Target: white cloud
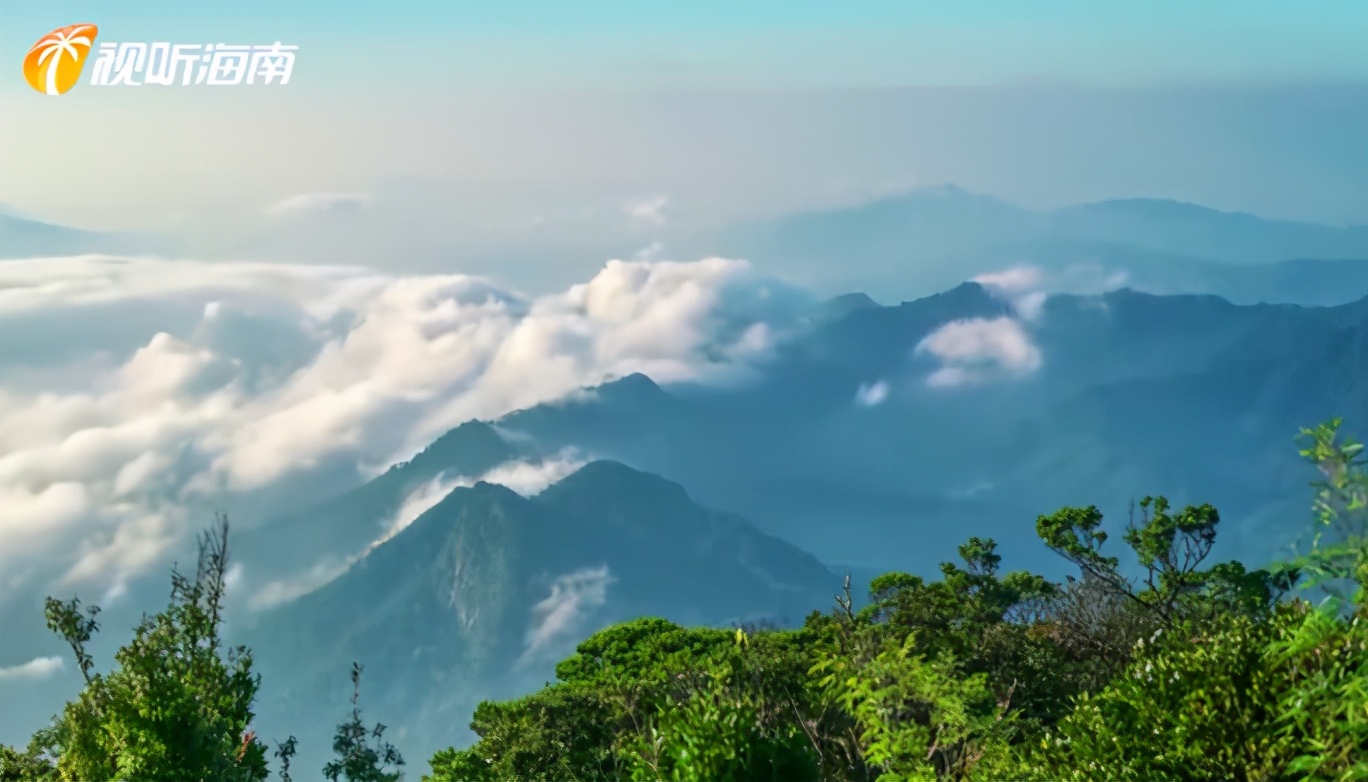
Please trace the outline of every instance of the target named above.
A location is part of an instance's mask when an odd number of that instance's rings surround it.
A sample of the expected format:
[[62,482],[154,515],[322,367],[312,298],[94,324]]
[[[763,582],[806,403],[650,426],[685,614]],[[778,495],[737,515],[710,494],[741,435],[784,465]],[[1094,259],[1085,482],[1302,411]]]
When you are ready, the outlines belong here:
[[[798,321],[806,300],[756,278],[745,263],[716,258],[691,263],[610,261],[592,279],[563,292],[531,298],[467,275],[396,277],[361,268],[196,262],[84,256],[0,263],[0,334],[42,334],[41,339],[0,341],[0,583],[64,577],[102,591],[163,561],[204,507],[236,507],[232,497],[310,474],[360,480],[359,465],[383,465],[420,449],[445,430],[470,418],[489,419],[636,371],[662,382],[685,380],[720,383],[746,377]],[[531,493],[576,466],[567,456],[482,477]]]
[[1042,362],[1040,351],[1018,320],[1007,317],[992,319],[977,318],[950,322],[942,326],[919,342],[914,352],[918,354],[928,354],[940,360],[943,366],[929,376],[927,383],[935,387],[948,387],[982,383],[1004,374],[1018,376],[1029,374],[1039,368]]
[[1038,320],[1050,295],[1063,294],[1094,296],[1123,287],[1130,279],[1125,270],[1109,270],[1097,264],[1072,264],[1061,270],[1047,272],[1036,266],[1020,265],[979,275],[973,278],[993,295],[1010,304],[1021,319],[1030,322]]
[[8,667],[0,667],[0,680],[9,679],[45,679],[63,670],[65,666],[63,658],[55,656],[37,657],[20,665]]
[[549,595],[532,608],[532,615],[525,641],[526,646],[522,662],[549,656],[560,656],[559,642],[573,642],[594,610],[606,603],[608,587],[614,580],[606,566],[587,568],[562,575],[552,583]]
[[366,208],[373,200],[371,195],[364,193],[304,193],[288,197],[273,204],[267,209],[268,214],[277,215],[347,211],[354,211]]
[[371,549],[393,537],[457,488],[474,486],[478,481],[502,485],[525,497],[531,497],[585,465],[585,460],[577,457],[572,450],[568,449],[552,458],[533,461],[510,461],[496,467],[484,474],[476,477],[439,475],[410,492],[386,526],[386,534],[371,544]]
[[288,578],[270,582],[254,593],[248,601],[248,608],[253,611],[261,611],[301,597],[325,585],[344,573],[360,557],[358,556],[342,559],[332,558],[316,563],[303,573]]
[[978,275],[972,279],[983,286],[992,294],[1007,301],[1022,319],[1029,321],[1036,320],[1043,310],[1048,294],[1043,288],[1044,284],[1043,274],[1039,268],[1031,266],[1017,266],[1005,270]]
[[880,380],[869,384],[861,384],[857,390],[855,400],[857,405],[863,407],[873,407],[879,405],[887,399],[890,389],[888,382]]
[[669,206],[668,196],[658,195],[653,197],[625,202],[622,207],[623,211],[631,220],[645,224],[659,226],[666,224],[669,220],[668,210]]
[[[338,577],[368,553],[397,535],[457,488],[470,487],[481,481],[503,485],[524,496],[532,496],[582,467],[586,462],[567,451],[551,459],[539,461],[512,461],[499,466],[481,476],[474,478],[441,474],[411,491],[385,526],[385,532],[362,551],[345,558],[326,558],[316,563],[302,574],[270,582],[256,592],[248,601],[249,609],[258,611],[293,600],[320,588]],[[239,571],[231,574],[242,580]]]
[[658,240],[653,242],[633,255],[633,261],[650,261],[659,260],[664,250],[663,244]]
[[482,476],[479,480],[490,483],[502,485],[525,497],[534,496],[553,484],[575,472],[586,464],[586,460],[578,458],[568,451],[554,458],[535,462],[523,461],[512,462],[499,466]]

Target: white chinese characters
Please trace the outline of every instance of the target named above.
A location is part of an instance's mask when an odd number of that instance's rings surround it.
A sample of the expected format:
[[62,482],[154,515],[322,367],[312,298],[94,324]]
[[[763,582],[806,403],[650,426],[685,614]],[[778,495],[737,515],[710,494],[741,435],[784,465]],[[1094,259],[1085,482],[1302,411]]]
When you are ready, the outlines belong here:
[[265,84],[289,84],[298,47],[277,42],[269,45],[185,44],[128,42],[120,43],[101,43],[90,80],[92,86],[195,85],[223,86]]

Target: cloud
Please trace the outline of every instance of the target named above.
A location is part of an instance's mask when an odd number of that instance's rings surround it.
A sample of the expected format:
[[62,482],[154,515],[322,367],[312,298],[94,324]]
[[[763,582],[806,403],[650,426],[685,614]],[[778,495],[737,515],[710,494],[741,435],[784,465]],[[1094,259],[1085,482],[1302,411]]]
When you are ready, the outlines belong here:
[[505,486],[523,496],[530,497],[582,467],[586,462],[568,450],[553,458],[533,461],[511,461],[501,465],[480,476],[449,476],[444,473],[421,485],[409,493],[393,516],[384,526],[386,533],[371,544],[371,549],[385,542],[400,532],[457,488],[470,487],[481,481]]
[[267,210],[267,214],[280,215],[315,213],[350,212],[363,210],[372,203],[374,197],[365,193],[305,193],[288,197],[271,205]]
[[887,382],[881,380],[870,384],[861,384],[857,390],[855,401],[858,406],[865,407],[874,407],[885,401],[889,393],[890,388]]
[[[13,587],[34,579],[109,589],[121,579],[164,565],[168,553],[209,509],[241,507],[244,499],[278,495],[298,502],[299,479],[335,490],[416,452],[457,423],[476,418],[487,420],[637,371],[664,382],[732,383],[752,376],[790,331],[798,328],[808,297],[757,277],[745,263],[716,258],[693,262],[609,262],[590,280],[557,293],[532,298],[466,275],[394,276],[359,267],[199,262],[84,256],[0,263],[0,427],[0,582]],[[574,465],[568,456],[483,477],[532,493]]]
[[[292,577],[271,581],[254,593],[248,601],[249,610],[258,611],[290,601],[323,587],[341,575],[368,553],[400,533],[457,488],[470,487],[481,481],[503,485],[524,496],[532,496],[582,467],[586,462],[567,451],[553,458],[537,461],[511,461],[477,477],[439,475],[410,492],[390,519],[384,525],[385,532],[362,551],[345,558],[328,557],[315,563],[306,571]],[[241,581],[241,568],[229,574],[237,583]]]
[[1044,276],[1039,268],[1031,266],[1017,266],[1005,270],[978,275],[972,279],[994,295],[1008,302],[1022,319],[1029,321],[1035,321],[1043,310],[1048,294],[1044,289]]
[[659,241],[653,241],[651,244],[634,254],[633,261],[652,261],[660,259],[664,249],[663,244]]
[[658,226],[664,225],[669,221],[668,208],[670,203],[668,197],[663,195],[658,195],[650,198],[630,201],[623,204],[622,210],[632,221],[644,224]]
[[942,367],[931,374],[927,382],[934,387],[949,387],[983,383],[1005,374],[1011,376],[1022,376],[1037,370],[1042,362],[1041,352],[1018,321],[1007,316],[993,319],[979,318],[955,321],[945,324],[919,342],[914,351],[918,354],[927,354],[940,360]]
[[1096,264],[1079,263],[1049,273],[1037,266],[1020,265],[979,275],[973,278],[993,295],[1011,305],[1018,317],[1027,322],[1039,320],[1049,295],[1070,294],[1084,296],[1094,296],[1123,287],[1130,279],[1125,270],[1111,270]]
[[35,658],[25,663],[9,667],[0,667],[0,680],[13,679],[45,679],[65,669],[64,659],[56,656],[47,656]]
[[551,585],[550,595],[532,607],[532,616],[525,638],[526,648],[521,663],[549,656],[560,657],[559,642],[572,642],[578,638],[579,632],[594,610],[606,603],[608,587],[614,580],[606,565],[595,568],[587,568],[568,573],[555,579]]
[[586,460],[576,457],[570,450],[556,457],[536,462],[524,461],[511,462],[495,468],[480,478],[481,481],[502,485],[525,497],[534,496],[553,484],[574,473],[586,464]]
[[302,573],[289,578],[272,581],[256,591],[247,601],[248,608],[253,611],[261,611],[293,600],[315,591],[345,573],[347,569],[359,559],[360,555],[347,558],[330,558],[317,562]]

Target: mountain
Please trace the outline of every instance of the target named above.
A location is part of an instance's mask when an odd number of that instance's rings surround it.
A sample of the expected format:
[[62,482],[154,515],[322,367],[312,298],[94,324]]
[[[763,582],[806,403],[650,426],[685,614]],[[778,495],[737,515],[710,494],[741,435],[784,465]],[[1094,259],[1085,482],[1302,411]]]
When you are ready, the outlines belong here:
[[[1066,504],[1095,504],[1116,514],[1144,494],[1169,493],[1175,500],[1217,503],[1237,527],[1284,501],[1304,504],[1309,475],[1291,443],[1298,428],[1340,414],[1354,432],[1368,425],[1368,385],[1365,381],[1368,299],[1344,306],[1237,305],[1214,296],[1157,296],[1126,289],[1099,295],[1049,297],[1035,320],[1020,320],[1011,306],[975,283],[890,307],[859,307],[787,346],[750,387],[718,390],[682,385],[642,396],[630,412],[591,398],[514,413],[498,423],[548,447],[586,446],[601,457],[620,459],[683,482],[704,504],[735,510],[767,530],[828,560],[930,571],[938,554],[972,534],[995,536],[1028,566],[1049,567],[1055,560],[1034,540],[1034,516]],[[973,319],[1014,322],[1039,357],[1039,368],[1022,374],[990,371],[980,383],[934,388],[927,381],[941,364],[913,348],[946,323]],[[1258,560],[1281,547],[1305,518],[1299,506],[1261,536],[1228,536],[1223,544]],[[858,403],[859,390],[882,382],[885,396],[873,405]]]
[[92,232],[22,217],[7,209],[0,209],[0,259],[77,255],[91,253],[123,253],[156,251],[164,249],[165,242],[152,237],[133,234]]
[[[302,564],[319,566],[318,578],[339,572],[347,561],[387,534],[393,526],[412,520],[399,518],[406,508],[415,515],[423,510],[423,495],[440,492],[444,481],[452,485],[463,479],[469,483],[524,453],[504,440],[487,422],[469,421],[443,435],[409,461],[395,464],[378,477],[324,502],[300,508],[240,534],[234,545],[250,576],[258,580],[284,577],[299,571]],[[429,506],[441,497],[430,495]]]
[[1302,222],[1270,220],[1245,213],[1228,213],[1192,204],[1162,199],[1120,199],[1054,210],[1049,216],[1049,231],[1052,236],[1080,240],[1093,240],[1228,262],[1249,263],[1272,262],[1298,258],[1339,259],[1368,259],[1368,226],[1335,227]]
[[[609,460],[590,463],[534,497],[525,498],[504,487],[483,482],[453,490],[394,537],[371,550],[334,581],[308,595],[267,612],[242,638],[252,645],[265,680],[275,682],[270,699],[263,699],[258,724],[266,734],[312,725],[327,729],[325,715],[345,713],[347,670],[354,659],[367,666],[363,685],[366,710],[392,726],[390,734],[408,757],[423,758],[465,735],[465,726],[477,701],[539,686],[576,643],[596,628],[646,614],[689,624],[714,625],[767,618],[780,624],[797,624],[811,610],[828,608],[840,580],[809,554],[761,532],[740,517],[702,508],[677,484]],[[300,735],[306,757],[327,749],[328,735]]]
[[[1315,305],[1344,303],[1368,294],[1368,226],[1339,227],[1268,219],[1161,199],[1122,199],[1045,211],[1030,210],[953,186],[939,186],[848,208],[800,213],[734,226],[721,233],[712,249],[719,254],[750,259],[760,267],[825,288],[865,290],[880,298],[922,296],[980,274],[1028,263],[1053,273],[1068,290],[1120,283],[1153,293],[1210,293],[1248,302],[1283,302]],[[1231,263],[1245,267],[1297,261],[1294,274],[1274,269],[1232,273]],[[1297,282],[1290,286],[1277,284],[1290,278]]]

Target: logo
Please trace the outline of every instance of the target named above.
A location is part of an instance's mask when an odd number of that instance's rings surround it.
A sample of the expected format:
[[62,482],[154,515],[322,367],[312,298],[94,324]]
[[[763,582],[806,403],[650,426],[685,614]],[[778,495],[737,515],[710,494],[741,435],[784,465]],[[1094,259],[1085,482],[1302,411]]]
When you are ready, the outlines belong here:
[[265,84],[287,84],[291,76],[298,47],[277,42],[268,45],[186,44],[132,42],[101,43],[90,81],[91,86],[191,85],[192,76],[196,85],[223,86]]
[[60,95],[70,90],[78,81],[98,30],[94,24],[76,24],[54,30],[39,40],[28,52],[23,62],[24,77],[34,89],[48,95]]
[[[263,45],[201,44],[174,44],[167,42],[101,42],[89,81],[90,86],[142,86],[199,85],[220,86],[289,84],[298,47],[277,42]],[[79,80],[94,44],[98,28],[92,24],[77,24],[55,30],[42,38],[29,51],[23,62],[24,77],[34,89],[48,95],[61,95],[73,88]]]

